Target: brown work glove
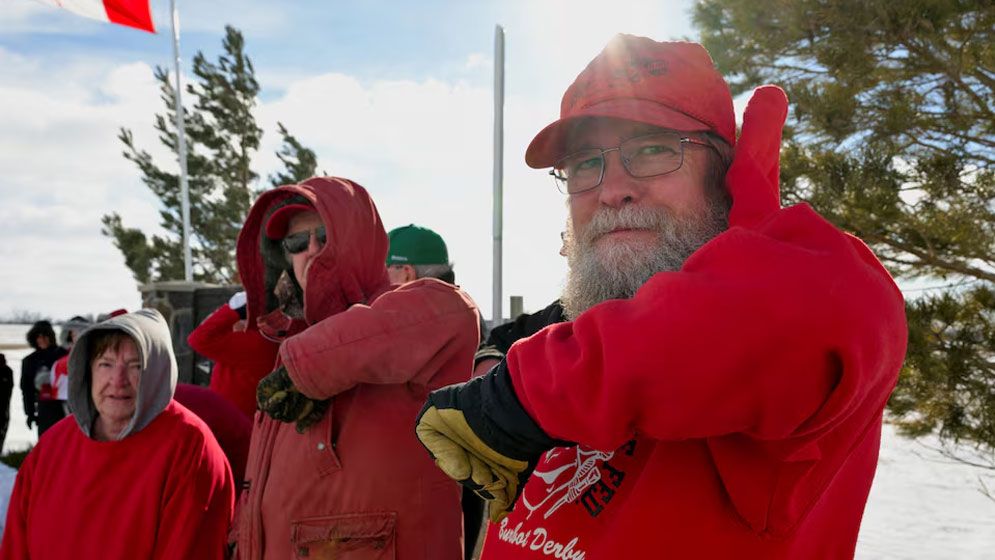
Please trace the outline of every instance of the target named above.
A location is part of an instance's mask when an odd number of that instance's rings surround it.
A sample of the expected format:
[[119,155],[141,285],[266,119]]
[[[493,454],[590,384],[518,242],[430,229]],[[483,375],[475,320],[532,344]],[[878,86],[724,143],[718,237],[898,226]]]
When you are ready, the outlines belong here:
[[281,366],[262,379],[257,386],[257,404],[259,409],[274,419],[286,423],[295,422],[297,433],[303,433],[311,426],[319,421],[329,406],[329,400],[313,400],[302,394],[294,385],[285,367]]

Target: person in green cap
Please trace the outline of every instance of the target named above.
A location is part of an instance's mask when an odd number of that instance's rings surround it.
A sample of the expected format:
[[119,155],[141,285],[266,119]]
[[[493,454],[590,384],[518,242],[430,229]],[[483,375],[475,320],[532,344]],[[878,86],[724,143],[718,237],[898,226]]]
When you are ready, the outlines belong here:
[[[389,248],[386,262],[390,279],[392,284],[401,284],[421,278],[435,278],[451,284],[455,284],[455,273],[449,260],[447,247],[441,236],[433,230],[412,224],[392,229],[388,234]],[[471,558],[475,550],[479,534],[477,528],[482,526],[484,505],[483,500],[471,491],[463,489],[462,504],[464,527],[464,550],[465,558]],[[481,319],[481,333],[486,333],[486,328]],[[484,353],[484,357],[492,357],[493,351]],[[495,359],[487,363],[495,363]]]
[[390,244],[386,262],[391,284],[401,284],[421,278],[436,278],[451,284],[455,284],[455,277],[452,265],[449,261],[447,247],[441,236],[432,230],[412,224],[392,229],[388,234]]

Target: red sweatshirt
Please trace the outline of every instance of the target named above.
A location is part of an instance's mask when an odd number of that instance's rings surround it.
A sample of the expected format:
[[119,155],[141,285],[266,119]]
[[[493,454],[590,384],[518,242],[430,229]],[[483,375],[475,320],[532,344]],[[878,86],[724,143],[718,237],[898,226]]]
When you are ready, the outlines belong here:
[[253,421],[243,415],[234,405],[217,393],[207,388],[190,384],[178,383],[175,390],[174,399],[195,414],[207,424],[230,464],[236,485],[240,486],[243,481]]
[[71,415],[45,433],[19,470],[11,500],[0,555],[2,560],[61,560],[72,558],[81,560],[194,559],[224,559],[225,541],[234,501],[234,488],[225,457],[204,422],[173,400],[146,428],[119,441],[99,442],[84,435]]
[[260,379],[273,371],[279,345],[264,338],[258,330],[234,331],[233,327],[240,319],[238,313],[225,304],[210,315],[187,337],[188,345],[198,353],[215,362],[210,383],[210,388],[228,399],[250,418],[254,415],[256,408],[256,388]]
[[883,410],[904,359],[907,334],[902,296],[887,272],[860,240],[841,232],[805,205],[779,209],[777,199],[777,141],[770,142],[772,153],[752,152],[759,144],[742,141],[726,181],[734,201],[728,229],[692,255],[680,271],[655,274],[632,299],[608,301],[586,311],[573,322],[552,326],[511,347],[506,361],[517,396],[536,423],[552,437],[582,444],[576,448],[557,448],[543,456],[510,517],[489,529],[483,555],[486,560],[558,558],[565,559],[691,558],[794,559],[851,558],[877,461]]

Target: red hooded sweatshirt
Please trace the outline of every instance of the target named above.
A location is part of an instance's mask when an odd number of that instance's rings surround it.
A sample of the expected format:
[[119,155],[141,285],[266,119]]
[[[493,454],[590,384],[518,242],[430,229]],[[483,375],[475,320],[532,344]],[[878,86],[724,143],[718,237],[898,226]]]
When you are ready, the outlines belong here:
[[[575,321],[552,326],[512,346],[506,358],[517,397],[547,435],[581,444],[545,453],[510,516],[489,528],[483,556],[484,560],[677,558],[808,559],[852,558],[861,517],[877,463],[883,410],[904,359],[907,334],[902,296],[887,272],[861,241],[840,231],[805,205],[779,209],[777,189],[778,139],[742,137],[726,181],[733,199],[729,229],[692,254],[680,271],[655,274],[631,299],[603,302],[580,315]],[[784,120],[783,93],[779,104],[766,94],[746,114],[777,128]]]
[[415,419],[430,390],[468,379],[479,337],[477,312],[471,299],[454,286],[430,278],[391,288],[385,266],[388,240],[372,200],[361,186],[341,178],[313,178],[301,184],[282,187],[263,194],[251,210],[238,241],[238,260],[248,299],[248,325],[257,329],[256,317],[273,309],[272,289],[279,272],[272,267],[288,266],[277,248],[280,242],[263,236],[264,225],[274,208],[296,194],[316,208],[327,229],[327,242],[309,266],[303,302],[306,329],[282,342],[279,357],[297,388],[311,399],[332,399],[324,418],[300,435],[292,423],[277,422],[261,412],[256,414],[246,474],[248,488],[242,495],[235,534],[239,559],[342,558],[453,560],[462,558],[460,488],[436,467],[413,433]]
[[240,319],[238,313],[226,304],[217,309],[192,331],[187,340],[189,346],[198,353],[215,362],[211,377],[210,388],[230,401],[249,418],[256,412],[256,387],[263,377],[273,371],[279,344],[263,337],[257,329],[237,331],[232,329]]

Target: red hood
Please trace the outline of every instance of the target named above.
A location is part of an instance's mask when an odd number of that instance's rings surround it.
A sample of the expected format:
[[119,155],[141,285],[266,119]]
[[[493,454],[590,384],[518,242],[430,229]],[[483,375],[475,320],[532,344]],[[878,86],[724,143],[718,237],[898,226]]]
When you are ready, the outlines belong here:
[[274,265],[264,259],[262,247],[268,239],[263,239],[263,226],[273,208],[294,195],[302,196],[315,207],[324,222],[329,240],[309,268],[304,297],[304,316],[307,324],[314,324],[357,303],[368,303],[390,286],[385,264],[388,239],[373,201],[363,187],[347,179],[331,177],[309,179],[299,184],[283,186],[263,193],[252,207],[239,236],[237,246],[237,262],[247,297],[247,328],[257,328],[257,318],[273,310],[272,298]]

